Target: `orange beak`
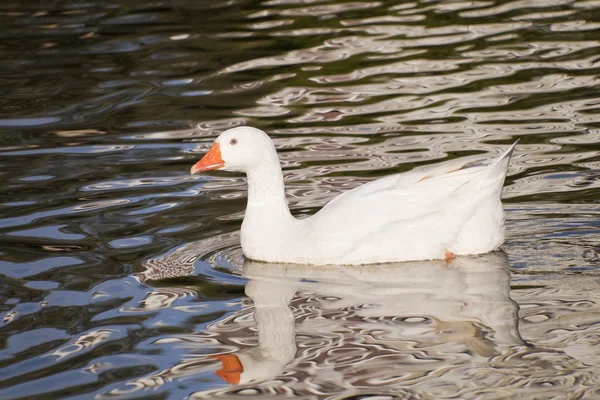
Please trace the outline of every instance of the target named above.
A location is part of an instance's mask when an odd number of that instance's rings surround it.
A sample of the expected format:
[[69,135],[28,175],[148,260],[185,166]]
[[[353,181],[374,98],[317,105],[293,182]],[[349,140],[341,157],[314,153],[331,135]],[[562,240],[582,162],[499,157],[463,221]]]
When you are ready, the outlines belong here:
[[218,142],[215,142],[211,148],[208,153],[203,156],[200,161],[193,165],[190,171],[191,174],[196,174],[207,171],[222,168],[225,164],[221,156],[220,146]]
[[244,369],[238,357],[234,354],[226,354],[224,355],[216,355],[210,357],[217,359],[222,362],[222,368],[215,373],[220,377],[226,382],[232,384],[239,384],[241,375]]

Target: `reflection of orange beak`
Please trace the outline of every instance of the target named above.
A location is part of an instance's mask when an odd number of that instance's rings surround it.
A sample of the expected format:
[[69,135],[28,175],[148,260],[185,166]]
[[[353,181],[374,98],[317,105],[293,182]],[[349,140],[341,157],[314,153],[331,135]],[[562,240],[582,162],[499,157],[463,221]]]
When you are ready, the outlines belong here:
[[193,174],[197,174],[205,171],[218,169],[224,167],[224,162],[221,156],[220,146],[218,142],[215,142],[209,151],[209,152],[204,155],[199,162],[198,162],[191,168],[190,173]]
[[232,384],[238,384],[240,381],[241,374],[243,371],[243,367],[238,357],[234,354],[227,354],[221,355],[210,356],[211,358],[215,358],[222,362],[222,368],[215,373],[220,377],[226,382]]

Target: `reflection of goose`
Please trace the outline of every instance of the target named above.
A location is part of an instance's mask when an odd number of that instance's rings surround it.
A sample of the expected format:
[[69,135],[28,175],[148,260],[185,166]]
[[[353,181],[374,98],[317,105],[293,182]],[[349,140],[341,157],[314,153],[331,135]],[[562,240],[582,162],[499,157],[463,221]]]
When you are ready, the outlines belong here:
[[275,282],[252,280],[246,285],[246,293],[254,302],[255,312],[254,317],[257,324],[258,334],[258,346],[235,355],[231,354],[216,356],[222,363],[223,368],[216,373],[228,383],[247,383],[269,379],[280,374],[296,353],[294,323],[294,315],[289,307],[289,303],[296,291],[295,286],[289,282]]
[[[250,279],[246,287],[246,294],[254,300],[259,345],[249,350],[217,357],[224,363],[219,374],[229,383],[245,383],[270,379],[281,374],[296,352],[293,314],[289,307],[290,300],[297,291],[306,291],[321,296],[323,308],[352,311],[352,327],[369,332],[368,340],[391,349],[402,348],[407,341],[433,346],[458,346],[479,356],[488,358],[511,346],[525,344],[518,331],[518,307],[509,297],[510,287],[506,256],[502,253],[493,253],[476,257],[458,257],[449,265],[442,261],[436,261],[354,267],[319,267],[260,263],[248,261],[244,264],[244,275]],[[330,320],[315,319],[302,321],[295,329],[307,335],[322,336],[339,329],[335,324],[349,323],[343,319]]]
[[248,177],[248,203],[241,231],[241,243],[245,255],[251,259],[275,262],[318,264],[365,264],[383,262],[450,258],[455,254],[478,254],[490,252],[500,246],[504,240],[503,224],[504,218],[500,196],[508,164],[514,145],[486,166],[467,167],[468,159],[461,159],[440,165],[428,170],[417,170],[389,176],[369,183],[336,197],[314,216],[299,220],[293,217],[287,207],[281,166],[273,143],[263,131],[249,127],[238,127],[226,131],[218,137],[210,151],[190,169],[192,173],[218,169],[245,172]]

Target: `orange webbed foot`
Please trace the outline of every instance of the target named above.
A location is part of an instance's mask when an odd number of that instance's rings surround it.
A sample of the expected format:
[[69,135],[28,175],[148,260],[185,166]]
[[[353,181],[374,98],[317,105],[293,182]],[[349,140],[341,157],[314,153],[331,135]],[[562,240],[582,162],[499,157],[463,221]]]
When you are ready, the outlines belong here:
[[456,255],[453,253],[447,250],[446,249],[444,258],[447,263],[448,263],[452,261],[456,258]]

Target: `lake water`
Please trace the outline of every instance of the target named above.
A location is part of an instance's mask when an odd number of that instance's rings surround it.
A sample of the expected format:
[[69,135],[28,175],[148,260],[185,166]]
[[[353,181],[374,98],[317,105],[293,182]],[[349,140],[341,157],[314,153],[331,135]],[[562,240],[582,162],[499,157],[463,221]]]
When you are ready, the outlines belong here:
[[[288,0],[117,0],[29,1],[5,0],[0,3],[0,275],[0,398],[139,399],[287,398],[308,399],[598,399],[600,393],[600,0],[362,1]],[[520,137],[506,183],[507,240],[500,253],[455,260],[360,267],[314,267],[258,264],[243,260],[237,234],[246,204],[244,176],[220,172],[190,177],[189,169],[224,129],[247,124],[266,130],[276,142],[284,168],[290,205],[296,216],[310,215],[340,192],[382,176],[465,156],[493,157]]]

